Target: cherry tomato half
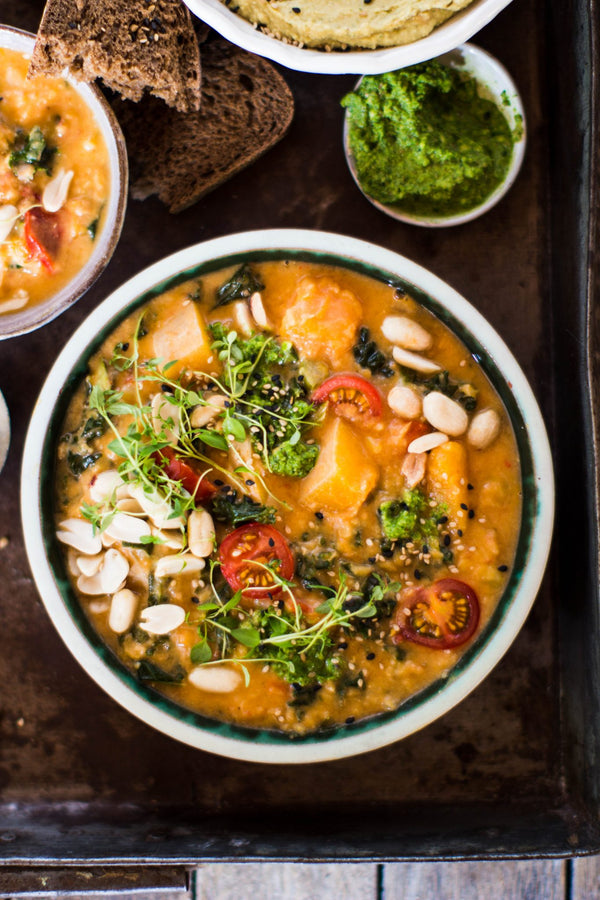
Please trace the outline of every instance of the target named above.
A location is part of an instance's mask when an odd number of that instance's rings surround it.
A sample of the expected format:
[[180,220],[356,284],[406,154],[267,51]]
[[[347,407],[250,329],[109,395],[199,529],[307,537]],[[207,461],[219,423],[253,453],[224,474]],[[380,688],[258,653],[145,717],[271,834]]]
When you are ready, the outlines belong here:
[[445,578],[430,585],[414,589],[400,598],[395,620],[400,631],[393,637],[396,643],[407,640],[430,647],[440,649],[450,649],[461,645],[470,639],[476,630],[479,621],[480,611],[479,601],[475,592],[469,585],[457,579]]
[[196,503],[202,503],[211,498],[217,490],[216,486],[206,478],[206,474],[195,467],[194,459],[187,461],[177,456],[172,447],[165,447],[155,453],[154,457],[165,473],[172,480],[181,482],[184,489],[194,496]]
[[242,590],[243,594],[248,597],[258,599],[277,595],[283,589],[275,581],[272,574],[267,567],[274,565],[277,573],[281,578],[289,580],[295,571],[294,559],[285,537],[274,526],[254,522],[240,526],[226,536],[220,545],[219,552],[222,573],[234,591]]
[[382,401],[380,393],[374,385],[362,376],[353,374],[339,374],[328,378],[314,390],[311,400],[314,404],[329,403],[336,414],[351,419],[356,420],[365,417],[377,417],[381,415],[382,409]]
[[54,270],[55,260],[59,250],[62,234],[59,214],[48,212],[41,207],[33,207],[26,212],[24,218],[24,235],[26,245],[31,255],[39,259],[42,264],[51,274]]

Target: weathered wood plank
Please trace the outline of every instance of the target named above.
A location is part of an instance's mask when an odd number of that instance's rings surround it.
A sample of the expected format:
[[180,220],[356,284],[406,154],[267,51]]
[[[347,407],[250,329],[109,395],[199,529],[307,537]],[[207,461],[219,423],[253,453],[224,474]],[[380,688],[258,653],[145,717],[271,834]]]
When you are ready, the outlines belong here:
[[[383,895],[386,900],[566,900],[566,863],[561,860],[527,860],[523,861],[436,863],[403,863],[386,864],[383,875]],[[599,893],[586,895],[586,900],[597,900]],[[573,894],[573,900],[584,900]]]
[[290,863],[232,864],[211,864],[198,869],[195,877],[194,900],[322,900],[377,900],[377,866],[372,864],[318,864]]
[[576,858],[572,862],[572,871],[571,900],[597,900],[600,896],[600,856]]

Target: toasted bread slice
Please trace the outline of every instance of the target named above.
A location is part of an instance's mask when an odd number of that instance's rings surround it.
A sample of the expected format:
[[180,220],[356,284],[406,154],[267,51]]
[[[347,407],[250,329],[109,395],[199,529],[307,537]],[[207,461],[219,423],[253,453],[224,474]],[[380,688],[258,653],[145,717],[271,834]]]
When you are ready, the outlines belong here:
[[181,114],[146,97],[138,106],[118,101],[114,107],[124,131],[129,152],[131,193],[134,198],[143,199],[155,193],[175,213],[183,210],[258,158],[282,138],[290,125],[294,109],[293,97],[285,81],[274,67],[262,58],[243,51],[222,39],[212,39],[202,45],[202,98],[199,112]]
[[138,101],[148,92],[162,99],[168,104],[183,112],[199,109],[200,100],[200,60],[198,43],[187,7],[179,0],[123,0],[48,0],[39,29],[30,67],[30,74],[59,75],[67,67],[75,77],[88,82],[100,78],[106,86],[133,101]]

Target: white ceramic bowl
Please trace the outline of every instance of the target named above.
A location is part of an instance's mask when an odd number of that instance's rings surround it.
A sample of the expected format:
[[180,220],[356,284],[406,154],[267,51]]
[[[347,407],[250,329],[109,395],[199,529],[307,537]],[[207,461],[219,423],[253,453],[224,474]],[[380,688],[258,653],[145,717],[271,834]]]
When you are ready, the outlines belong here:
[[0,471],[2,470],[7,456],[10,442],[10,420],[7,406],[1,391],[0,393]]
[[[519,139],[514,141],[512,157],[505,178],[487,198],[484,202],[469,210],[452,216],[422,217],[403,211],[400,204],[384,204],[369,195],[363,188],[359,179],[349,143],[349,112],[345,114],[343,134],[344,149],[348,166],[355,182],[365,197],[377,208],[395,219],[412,224],[435,228],[464,224],[484,214],[499,202],[514,183],[522,165],[526,147],[526,122],[521,97],[513,80],[502,64],[488,52],[473,44],[464,44],[438,58],[438,62],[465,72],[477,80],[482,87],[484,95],[495,102],[506,117],[511,131],[519,133]],[[362,78],[357,83],[355,90],[361,84]]]
[[511,0],[477,0],[442,24],[426,37],[408,44],[371,50],[326,51],[287,44],[280,40],[258,30],[246,19],[234,12],[219,0],[183,0],[191,11],[234,44],[293,69],[306,72],[330,74],[342,74],[346,73],[369,74],[381,73],[415,64],[443,54],[467,40],[487,24],[503,9],[509,4]]
[[[99,232],[91,255],[87,262],[66,285],[43,301],[13,313],[0,315],[0,340],[32,331],[52,320],[70,306],[86,292],[108,263],[119,239],[125,213],[128,185],[128,168],[125,142],[119,124],[111,109],[98,89],[77,81],[65,73],[65,77],[91,110],[107,146],[110,172],[110,186],[103,227]],[[35,41],[35,35],[6,26],[0,26],[0,47],[17,51],[25,55],[31,55]]]
[[[545,569],[551,538],[554,503],[552,462],[544,424],[534,396],[520,368],[503,341],[476,309],[453,289],[424,268],[391,251],[351,238],[317,231],[269,230],[243,233],[207,241],[174,254],[148,268],[124,284],[91,313],[67,343],[48,375],[33,413],[23,456],[21,507],[26,547],[31,569],[44,604],[62,639],[90,676],[119,703],[143,721],[170,736],[198,748],[237,759],[268,763],[308,763],[346,757],[381,747],[409,735],[445,713],[474,689],[506,652],[524,622],[537,593]],[[85,371],[91,354],[122,319],[159,290],[217,268],[262,258],[293,258],[347,266],[408,290],[458,334],[471,353],[477,353],[483,368],[504,401],[516,435],[522,467],[523,513],[518,549],[505,592],[487,625],[450,673],[404,703],[398,710],[327,733],[299,737],[213,722],[179,706],[138,681],[104,645],[83,614],[65,572],[63,555],[56,541],[53,504],[53,460],[65,410]]]

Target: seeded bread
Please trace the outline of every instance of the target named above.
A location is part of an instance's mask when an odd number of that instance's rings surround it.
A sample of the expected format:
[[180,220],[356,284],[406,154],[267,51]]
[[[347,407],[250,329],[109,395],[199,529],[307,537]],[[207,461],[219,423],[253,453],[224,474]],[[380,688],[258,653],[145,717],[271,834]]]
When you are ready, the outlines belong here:
[[125,134],[129,154],[131,194],[136,199],[143,199],[155,193],[174,213],[182,211],[262,155],[284,136],[292,120],[294,109],[293,97],[285,81],[274,67],[264,59],[246,52],[219,38],[202,44],[202,97],[200,111],[182,114],[146,97],[138,106],[118,100],[114,107]]
[[200,100],[200,61],[198,44],[188,9],[180,0],[48,0],[39,29],[30,67],[30,74],[60,75],[66,66],[74,76],[88,82],[101,78],[105,85],[132,101],[139,101],[145,93],[149,92],[182,112],[199,109]]

